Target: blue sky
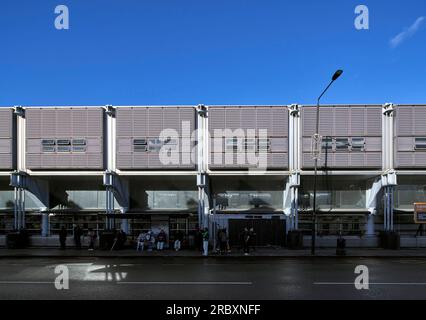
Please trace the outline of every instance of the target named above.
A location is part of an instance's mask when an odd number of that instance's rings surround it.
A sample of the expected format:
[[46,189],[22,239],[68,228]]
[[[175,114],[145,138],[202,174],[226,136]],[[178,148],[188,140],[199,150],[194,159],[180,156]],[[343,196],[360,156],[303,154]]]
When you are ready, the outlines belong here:
[[[323,99],[323,103],[426,103],[426,22],[420,18],[426,16],[426,2],[422,0],[371,0],[367,1],[337,0],[259,1],[247,0],[57,0],[1,0],[0,5],[0,105],[104,105],[235,104],[313,104],[335,70],[343,67],[344,74]],[[354,28],[355,7],[360,4],[368,5],[370,13],[370,30],[359,31]],[[60,4],[68,5],[70,17],[70,30],[55,30],[55,7]],[[405,31],[407,36],[395,47],[391,45],[391,39]]]

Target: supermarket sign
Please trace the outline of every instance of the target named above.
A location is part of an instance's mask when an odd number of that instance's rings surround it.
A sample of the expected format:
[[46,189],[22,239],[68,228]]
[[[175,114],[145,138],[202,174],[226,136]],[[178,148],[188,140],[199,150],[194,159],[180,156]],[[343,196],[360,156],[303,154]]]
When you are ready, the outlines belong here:
[[414,206],[414,219],[415,223],[420,224],[426,224],[426,203],[415,203]]

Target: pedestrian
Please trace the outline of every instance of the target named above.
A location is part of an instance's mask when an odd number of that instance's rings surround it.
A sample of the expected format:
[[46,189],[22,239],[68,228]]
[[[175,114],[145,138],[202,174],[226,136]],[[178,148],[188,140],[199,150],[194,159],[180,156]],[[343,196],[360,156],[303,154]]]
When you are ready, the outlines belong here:
[[67,247],[66,246],[67,231],[64,226],[62,226],[59,232],[59,237],[61,250],[63,250]]
[[144,246],[146,235],[146,233],[142,231],[141,231],[137,239],[137,244],[136,251],[139,251],[140,247],[142,252],[143,250],[144,252]]
[[251,229],[250,227],[249,234],[250,234],[249,245],[253,251],[255,250],[256,240],[256,235],[257,237],[256,231],[255,233],[253,226]]
[[204,228],[202,233],[203,247],[203,254],[204,256],[208,256],[209,237],[209,235],[208,228]]
[[202,232],[200,228],[198,226],[196,229],[194,243],[195,241],[195,246],[196,250],[200,251],[201,252],[203,251],[203,247]]
[[91,228],[90,227],[88,231],[89,241],[89,246],[88,250],[91,251],[95,250],[94,249],[95,240],[97,236],[96,237],[96,232]]
[[249,229],[245,228],[242,234],[242,236],[244,255],[249,255],[250,236],[250,234]]
[[75,245],[77,249],[81,249],[81,242],[82,230],[79,225],[76,225],[74,228],[74,239]]
[[220,254],[222,254],[226,253],[227,245],[227,240],[226,229],[221,229],[219,236],[220,246]]
[[176,239],[174,243],[174,247],[175,251],[179,251],[181,248],[181,244],[183,240],[183,235],[182,231],[178,230],[180,231],[177,231],[176,235]]
[[153,245],[155,240],[152,234],[152,231],[150,230],[146,233],[144,241],[144,247],[146,247],[148,251],[152,251]]
[[163,251],[164,247],[164,243],[166,242],[166,235],[163,229],[162,228],[157,236],[157,250],[159,251]]

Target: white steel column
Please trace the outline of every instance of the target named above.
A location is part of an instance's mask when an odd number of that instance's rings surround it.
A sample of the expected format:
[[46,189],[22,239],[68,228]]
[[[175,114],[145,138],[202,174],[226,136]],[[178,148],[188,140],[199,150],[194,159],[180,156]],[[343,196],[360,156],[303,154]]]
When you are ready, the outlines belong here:
[[[296,104],[288,106],[289,114],[289,131],[288,135],[289,143],[288,155],[289,159],[289,168],[290,176],[287,184],[290,189],[285,192],[290,192],[290,209],[283,207],[283,212],[290,212],[288,219],[289,222],[287,230],[298,230],[298,192],[300,184],[301,154],[300,118],[300,106]],[[284,200],[284,206],[286,206],[286,204]]]
[[208,108],[203,105],[199,105],[196,107],[197,113],[197,175],[198,201],[198,211],[199,225],[203,227],[209,227],[209,201],[210,197],[209,194],[207,170],[208,168],[208,155],[209,157],[208,145],[209,141],[208,136]]

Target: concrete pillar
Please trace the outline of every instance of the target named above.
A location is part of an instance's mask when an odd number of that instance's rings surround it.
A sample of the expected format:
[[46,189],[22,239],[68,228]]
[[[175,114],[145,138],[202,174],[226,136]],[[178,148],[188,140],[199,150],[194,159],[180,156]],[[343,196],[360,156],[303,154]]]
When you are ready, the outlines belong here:
[[375,226],[374,222],[375,218],[375,215],[371,214],[368,214],[367,219],[366,232],[366,236],[374,236],[375,234]]
[[48,237],[49,235],[49,228],[50,230],[49,221],[49,214],[47,213],[42,213],[41,233],[41,235],[44,237]]

